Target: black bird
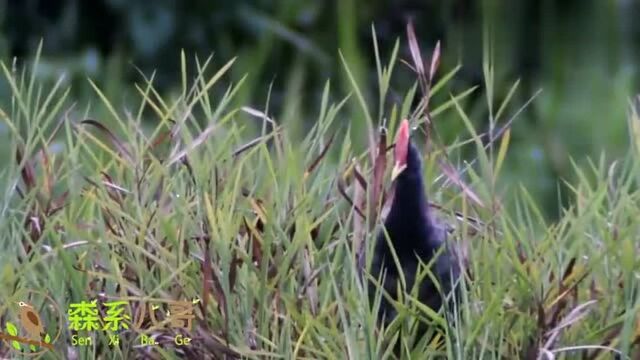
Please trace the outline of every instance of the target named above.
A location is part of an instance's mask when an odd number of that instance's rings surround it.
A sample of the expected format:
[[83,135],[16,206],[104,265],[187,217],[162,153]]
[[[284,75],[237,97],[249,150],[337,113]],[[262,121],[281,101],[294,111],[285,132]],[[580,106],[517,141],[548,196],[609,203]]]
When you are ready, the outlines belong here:
[[[409,124],[407,120],[403,120],[396,137],[395,148],[395,164],[392,174],[395,184],[395,192],[392,204],[384,223],[384,227],[377,236],[371,270],[371,274],[376,280],[383,279],[381,284],[393,299],[397,300],[400,275],[389,246],[389,241],[394,249],[405,278],[408,292],[413,289],[420,263],[428,264],[433,260],[434,256],[438,256],[430,270],[438,281],[445,296],[449,294],[460,275],[460,267],[456,255],[446,243],[447,231],[435,221],[430,211],[423,183],[422,164],[419,151],[411,142]],[[443,303],[443,297],[429,276],[425,276],[418,286],[418,299],[437,313]],[[384,319],[387,324],[396,316],[394,306],[383,296],[379,313],[379,319]],[[375,294],[376,286],[370,282],[370,294]]]

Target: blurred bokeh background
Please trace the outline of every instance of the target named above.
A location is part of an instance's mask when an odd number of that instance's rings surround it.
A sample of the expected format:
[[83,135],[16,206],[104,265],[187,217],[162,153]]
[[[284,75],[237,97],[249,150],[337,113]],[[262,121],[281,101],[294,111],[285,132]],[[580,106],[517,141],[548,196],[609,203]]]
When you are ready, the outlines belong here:
[[[72,100],[80,104],[93,102],[97,96],[85,79],[93,78],[120,109],[126,108],[135,91],[132,84],[141,79],[139,71],[149,76],[155,70],[155,84],[168,95],[180,88],[180,52],[183,48],[191,60],[196,53],[203,59],[212,53],[218,66],[237,56],[230,81],[249,75],[235,102],[263,109],[272,85],[269,108],[275,119],[303,124],[315,119],[324,83],[330,78],[335,101],[352,91],[339,57],[339,48],[366,95],[375,105],[377,86],[371,27],[373,23],[384,59],[388,57],[395,41],[401,38],[400,57],[409,60],[405,28],[407,20],[412,18],[426,59],[439,39],[443,45],[440,76],[460,63],[463,67],[436,102],[478,84],[478,88],[463,104],[478,128],[488,127],[487,99],[483,73],[483,32],[490,31],[495,57],[494,104],[499,104],[519,78],[521,82],[509,108],[507,120],[541,88],[543,92],[519,115],[513,127],[512,146],[503,175],[506,186],[513,187],[521,181],[540,201],[551,219],[558,214],[559,202],[571,201],[563,192],[560,179],[573,177],[571,158],[580,163],[604,153],[608,161],[621,157],[628,149],[627,111],[638,86],[637,66],[640,54],[640,2],[629,0],[522,0],[518,1],[428,0],[336,0],[332,1],[292,0],[177,1],[173,0],[0,0],[0,58],[8,65],[16,56],[18,65],[30,61],[42,38],[43,50],[38,75],[43,82],[53,82],[65,73],[65,83],[72,86]],[[468,136],[453,110],[435,120],[445,141]],[[393,90],[402,95],[416,79],[403,64],[393,80]],[[0,106],[5,106],[10,97],[7,83],[0,80]],[[356,103],[345,116],[359,116]],[[1,123],[0,133],[8,134]]]

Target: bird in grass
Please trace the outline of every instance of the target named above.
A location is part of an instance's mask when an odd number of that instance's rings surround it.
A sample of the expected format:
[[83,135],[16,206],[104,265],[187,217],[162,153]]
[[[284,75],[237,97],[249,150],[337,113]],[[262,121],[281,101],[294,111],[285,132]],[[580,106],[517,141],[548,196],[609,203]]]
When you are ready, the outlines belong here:
[[[391,206],[384,223],[384,227],[377,236],[371,270],[371,275],[378,280],[382,280],[381,285],[394,301],[399,298],[398,290],[401,270],[404,274],[408,293],[414,287],[421,263],[427,265],[437,256],[430,269],[440,285],[442,295],[428,275],[418,285],[418,300],[436,312],[443,306],[443,295],[449,294],[460,275],[460,267],[456,256],[446,241],[447,231],[437,223],[430,211],[424,186],[420,153],[411,141],[409,123],[405,118],[401,124],[396,137],[394,152],[395,163],[392,173],[392,178],[395,183],[395,191]],[[388,323],[396,316],[395,307],[383,295],[379,311],[379,318]],[[389,245],[393,246],[401,268],[397,267]],[[372,283],[370,294],[375,294],[376,285]]]
[[33,306],[20,300],[18,303],[19,309],[19,319],[22,326],[32,340],[41,341],[43,336],[45,335],[44,331],[44,327],[38,313],[34,310]]

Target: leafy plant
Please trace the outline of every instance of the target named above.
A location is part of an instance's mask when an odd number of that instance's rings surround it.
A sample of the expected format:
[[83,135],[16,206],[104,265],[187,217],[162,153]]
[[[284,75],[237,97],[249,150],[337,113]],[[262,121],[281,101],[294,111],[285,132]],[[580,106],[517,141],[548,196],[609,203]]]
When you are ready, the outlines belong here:
[[[8,334],[13,336],[17,336],[18,332],[17,328],[14,324],[10,322],[6,322],[5,327]],[[17,350],[21,350],[21,345],[17,341],[13,340],[11,342],[12,347]]]

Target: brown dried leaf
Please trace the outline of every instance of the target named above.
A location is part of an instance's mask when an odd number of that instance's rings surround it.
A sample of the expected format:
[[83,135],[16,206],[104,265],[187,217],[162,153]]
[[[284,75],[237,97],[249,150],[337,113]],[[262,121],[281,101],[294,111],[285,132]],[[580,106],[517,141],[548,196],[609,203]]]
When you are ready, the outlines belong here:
[[238,266],[239,267],[243,262],[237,255],[238,254],[234,254],[233,258],[230,265],[229,276],[229,286],[231,290],[232,292],[233,290],[236,282]]
[[413,24],[410,20],[407,24],[407,35],[409,47],[413,62],[418,78],[421,88],[424,94],[426,94],[428,87],[426,79],[426,75],[424,67],[424,63],[421,55],[421,51],[418,43]]
[[546,318],[543,304],[541,301],[537,301],[537,306],[536,304],[537,310],[537,324],[540,334],[543,334],[546,330]]
[[387,165],[386,149],[387,137],[387,132],[385,128],[381,128],[379,138],[377,155],[376,156],[373,169],[373,179],[372,184],[373,187],[370,192],[369,207],[369,222],[370,230],[374,228],[376,223],[377,217],[380,212],[381,199],[383,190],[384,176]]
[[565,282],[568,278],[568,277],[572,275],[575,266],[576,260],[575,256],[571,258],[569,263],[566,268],[562,278],[561,285],[560,283],[561,288],[567,287],[566,286]]
[[106,226],[113,235],[119,236],[121,235],[119,231],[116,230],[112,223],[113,216],[108,210],[104,209],[103,210],[103,220]]
[[53,215],[66,206],[66,205],[65,201],[69,194],[69,192],[67,189],[62,195],[55,199],[51,201],[50,207],[49,208],[47,212],[48,216],[52,216]]
[[[23,154],[19,147],[16,151],[16,159],[18,166],[23,166],[21,170],[21,176],[24,183],[26,187],[26,192],[29,192],[36,184],[34,167],[31,164],[28,159],[23,159]],[[23,160],[24,160],[24,165],[22,165]]]
[[558,303],[563,301],[565,297],[585,279],[589,273],[588,271],[585,271],[576,282],[572,284],[572,286],[568,288],[563,291],[550,303],[549,308],[551,308],[557,304]]
[[104,125],[97,121],[92,119],[85,119],[79,123],[86,125],[90,125],[95,127],[105,134],[111,142],[115,147],[120,155],[124,155],[129,161],[133,162],[132,156],[126,148],[123,142],[115,135]]
[[360,217],[365,218],[365,216],[362,210],[356,206],[351,198],[347,193],[345,189],[344,179],[339,179],[337,182],[337,186],[340,193],[356,212]]
[[261,222],[263,224],[267,224],[266,210],[265,210],[261,200],[259,199],[250,198],[250,204],[255,213]]
[[[243,217],[243,220],[245,227],[248,231],[248,241],[250,242],[252,253],[252,261],[259,264],[262,259],[262,237],[259,230],[254,226],[249,223],[245,217]],[[257,223],[260,221],[258,217],[255,222]]]
[[232,152],[232,157],[235,157],[246,151],[263,142],[266,141],[272,137],[276,136],[279,130],[278,128],[278,130],[274,130],[272,133],[261,136],[252,140],[245,144],[241,146],[237,149]]
[[325,145],[321,152],[311,164],[305,172],[304,175],[304,179],[306,180],[310,174],[312,172],[313,172],[320,162],[326,155],[328,151],[328,150],[333,142],[335,135],[335,131],[330,137],[328,141]]
[[432,84],[433,79],[438,68],[440,63],[441,50],[440,46],[440,42],[439,40],[436,44],[432,57],[431,62],[429,77],[429,83]]
[[353,171],[352,169],[355,178],[357,181],[358,185],[359,185],[366,191],[368,187],[368,184],[361,172],[360,172],[358,167],[357,164],[354,164]]
[[45,193],[48,199],[51,199],[53,178],[52,176],[50,162],[48,154],[46,147],[40,149],[42,166],[44,173],[44,187]]

